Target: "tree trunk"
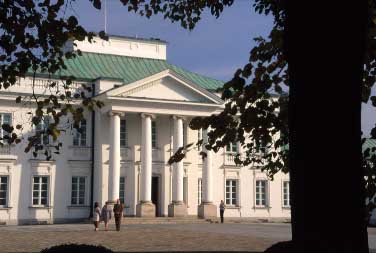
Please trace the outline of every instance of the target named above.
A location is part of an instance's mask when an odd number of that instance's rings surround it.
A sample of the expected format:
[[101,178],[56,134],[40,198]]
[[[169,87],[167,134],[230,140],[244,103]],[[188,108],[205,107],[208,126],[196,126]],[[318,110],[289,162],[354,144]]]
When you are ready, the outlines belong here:
[[337,5],[328,1],[287,1],[285,51],[289,65],[290,87],[289,121],[290,133],[290,169],[292,216],[292,244],[296,252],[331,252],[353,252],[359,253],[368,252],[368,243],[365,219],[365,201],[363,177],[361,166],[361,92],[363,57],[365,50],[367,19],[367,1],[338,1]]

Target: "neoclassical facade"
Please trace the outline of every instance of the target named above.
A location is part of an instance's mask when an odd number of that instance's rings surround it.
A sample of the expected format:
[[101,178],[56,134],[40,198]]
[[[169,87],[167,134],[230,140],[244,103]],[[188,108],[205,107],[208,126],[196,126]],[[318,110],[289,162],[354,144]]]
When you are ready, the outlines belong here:
[[[42,73],[37,74],[35,80],[30,76],[19,79],[18,83],[7,90],[0,90],[0,124],[23,124],[22,134],[26,140],[16,145],[5,145],[0,148],[0,222],[8,224],[39,223],[55,223],[89,218],[94,201],[101,204],[119,199],[125,204],[125,215],[143,217],[166,216],[180,217],[189,215],[203,217],[219,216],[219,202],[224,199],[226,206],[225,217],[290,218],[289,174],[278,173],[272,182],[258,167],[249,166],[243,167],[234,165],[234,155],[242,151],[240,145],[233,143],[216,153],[208,150],[206,159],[201,159],[199,147],[194,147],[181,162],[169,165],[168,160],[180,146],[206,138],[206,131],[193,131],[187,126],[194,116],[207,116],[221,111],[224,103],[215,90],[224,83],[190,72],[166,62],[166,43],[156,39],[145,39],[111,36],[108,42],[97,39],[95,43],[82,42],[68,43],[65,50],[82,50],[82,56],[66,61],[67,69],[55,76],[48,76]],[[102,108],[93,112],[86,112],[85,119],[81,123],[81,133],[68,127],[58,139],[64,144],[58,154],[53,153],[52,160],[46,161],[42,153],[35,157],[30,153],[23,152],[28,134],[43,130],[51,119],[46,118],[37,128],[30,125],[30,113],[36,105],[32,103],[15,104],[15,97],[32,93],[31,84],[34,83],[34,91],[42,97],[48,95],[50,81],[59,81],[59,76],[73,75],[77,80],[71,85],[72,93],[82,91],[82,85],[92,85],[93,93],[89,95],[105,103]],[[41,134],[41,143],[53,150],[53,140]]]

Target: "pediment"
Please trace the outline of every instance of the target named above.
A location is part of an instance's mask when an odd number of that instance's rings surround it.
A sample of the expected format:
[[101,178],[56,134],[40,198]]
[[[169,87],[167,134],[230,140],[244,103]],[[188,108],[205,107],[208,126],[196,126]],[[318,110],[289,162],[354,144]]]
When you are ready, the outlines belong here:
[[212,93],[193,84],[188,82],[176,74],[168,70],[149,77],[131,84],[128,84],[117,88],[107,92],[107,96],[121,98],[121,97],[126,98],[157,100],[172,101],[191,102],[215,104],[222,104],[222,100]]

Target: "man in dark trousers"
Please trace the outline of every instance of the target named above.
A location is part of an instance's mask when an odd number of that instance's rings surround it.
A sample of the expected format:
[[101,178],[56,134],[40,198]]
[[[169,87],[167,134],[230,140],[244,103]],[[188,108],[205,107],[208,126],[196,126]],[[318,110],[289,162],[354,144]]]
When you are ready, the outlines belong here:
[[220,213],[221,223],[225,222],[224,221],[224,217],[225,205],[223,201],[224,200],[221,200],[219,208],[220,209]]
[[120,231],[121,220],[123,215],[123,205],[121,204],[119,199],[117,199],[117,201],[113,208],[115,220],[116,228],[117,231]]

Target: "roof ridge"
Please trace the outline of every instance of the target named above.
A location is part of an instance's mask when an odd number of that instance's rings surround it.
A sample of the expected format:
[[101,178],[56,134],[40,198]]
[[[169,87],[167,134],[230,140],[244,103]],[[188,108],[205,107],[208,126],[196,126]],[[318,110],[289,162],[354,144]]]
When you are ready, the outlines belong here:
[[170,63],[166,61],[168,64],[181,69],[194,75],[202,76],[202,77],[211,79],[216,81],[221,82],[222,82],[224,85],[225,81],[221,80],[211,77],[201,74],[197,73],[191,71],[186,69],[183,67]]
[[[149,58],[145,57],[131,56],[122,55],[114,54],[105,53],[95,52],[81,51],[82,54],[89,54],[104,55],[113,56],[129,58],[146,59],[148,60],[161,61],[167,62],[167,60],[161,59]],[[77,56],[80,57],[80,55]]]

